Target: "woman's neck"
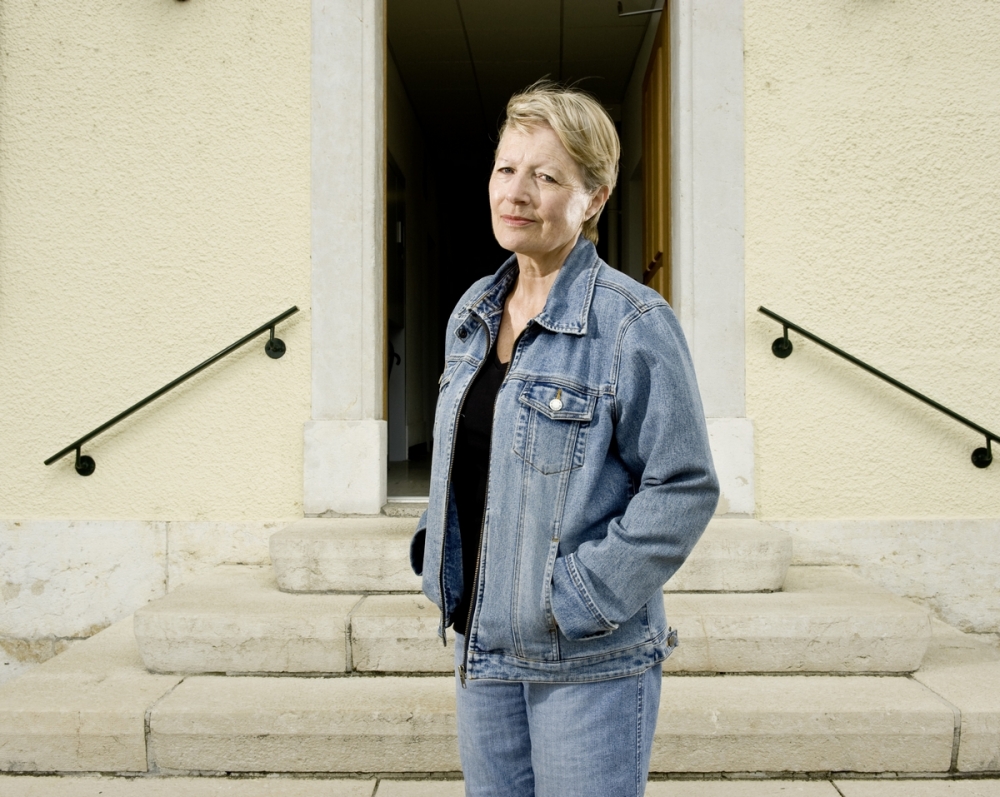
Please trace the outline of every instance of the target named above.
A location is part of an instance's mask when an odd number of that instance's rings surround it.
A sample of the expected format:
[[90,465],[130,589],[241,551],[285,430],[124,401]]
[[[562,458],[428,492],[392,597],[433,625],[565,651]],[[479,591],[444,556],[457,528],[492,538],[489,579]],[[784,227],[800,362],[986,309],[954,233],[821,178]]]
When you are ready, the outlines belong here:
[[575,246],[577,239],[574,238],[558,249],[541,255],[517,253],[519,272],[517,282],[510,298],[517,306],[534,311],[528,317],[536,315],[543,309],[549,292],[563,264]]
[[517,279],[507,303],[516,309],[516,314],[526,320],[540,313],[544,307],[549,293],[559,273],[559,269],[555,269],[543,274],[536,270],[529,270],[521,269]]
[[520,276],[529,275],[534,279],[554,278],[577,243],[578,235],[554,251],[539,253],[516,253],[518,261]]

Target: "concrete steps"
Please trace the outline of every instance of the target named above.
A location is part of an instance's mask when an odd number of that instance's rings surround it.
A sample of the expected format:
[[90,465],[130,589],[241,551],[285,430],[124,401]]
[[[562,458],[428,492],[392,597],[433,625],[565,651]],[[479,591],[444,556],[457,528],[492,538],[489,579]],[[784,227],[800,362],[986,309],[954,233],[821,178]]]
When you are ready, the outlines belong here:
[[348,617],[362,596],[338,594],[290,594],[279,591],[270,568],[222,566],[208,576],[181,587],[136,612],[134,620],[140,654],[146,667],[153,672],[206,673],[332,673],[352,670],[349,654]]
[[[157,705],[150,716],[150,757],[162,771],[416,772],[460,770],[454,719],[454,685],[452,677],[298,679],[202,677],[188,678]],[[670,676],[664,679],[664,699],[651,765],[655,772],[776,771],[934,772],[947,770],[951,762],[955,719],[951,708],[924,686],[905,678],[802,676],[730,676],[711,679]]]
[[[352,675],[318,678],[151,675],[140,663],[129,621],[124,621],[0,688],[0,770],[42,772],[154,772],[159,774],[288,773],[374,774],[458,773],[454,723],[454,682],[451,676],[394,676]],[[938,623],[929,659],[939,663],[913,676],[787,675],[665,676],[652,768],[655,773],[898,773],[997,772],[1000,753],[1000,666],[995,652]],[[964,652],[958,660],[947,654],[956,648]]]
[[[150,671],[188,673],[340,673],[349,672],[410,673],[451,672],[453,657],[437,638],[438,610],[422,595],[287,594],[279,591],[269,568],[223,567],[204,579],[182,587],[135,613],[135,631],[142,659]],[[798,673],[903,673],[917,670],[930,639],[930,620],[926,609],[867,585],[844,568],[801,567],[789,569],[788,590],[774,593],[667,593],[664,599],[669,620],[679,631],[682,644],[664,666],[668,672]]]
[[[409,795],[444,794],[406,781],[430,775],[458,778],[451,652],[436,640],[437,611],[422,597],[405,557],[414,522],[411,516],[310,521],[293,525],[273,538],[274,568],[227,567],[185,587],[0,688],[0,772],[164,774],[152,783],[175,782],[183,775],[278,774],[284,786],[294,774],[350,779],[342,792]],[[861,777],[889,772],[921,775],[1000,773],[1000,653],[928,617],[927,612],[834,567],[788,567],[788,537],[755,523],[717,520],[664,599],[671,623],[680,630],[682,645],[667,664],[652,769],[655,777],[846,773]]]
[[[408,559],[409,542],[416,523],[409,517],[365,517],[361,518],[307,519],[297,522],[270,537],[271,558],[280,589],[290,592],[420,592],[420,579],[412,574]],[[711,523],[689,559],[665,587],[669,591],[706,591],[749,592],[780,590],[791,556],[791,541],[788,534],[752,520],[715,518]]]

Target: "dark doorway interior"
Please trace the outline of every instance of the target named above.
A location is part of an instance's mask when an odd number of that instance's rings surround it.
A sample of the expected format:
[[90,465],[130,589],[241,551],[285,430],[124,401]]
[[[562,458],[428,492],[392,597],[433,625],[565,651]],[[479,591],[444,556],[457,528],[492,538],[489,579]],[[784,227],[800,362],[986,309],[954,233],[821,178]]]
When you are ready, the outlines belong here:
[[[411,201],[408,205],[408,236],[415,236],[406,251],[427,253],[425,264],[407,263],[405,318],[406,405],[390,402],[390,429],[405,427],[407,462],[403,463],[390,454],[389,493],[393,499],[425,497],[434,405],[443,352],[442,336],[447,316],[462,293],[475,279],[494,272],[509,255],[492,238],[486,188],[498,131],[510,95],[542,77],[575,83],[598,97],[618,123],[629,87],[646,66],[636,64],[649,27],[660,15],[620,16],[614,0],[388,0],[389,148],[402,180],[413,189],[407,196],[424,197],[419,220]],[[601,218],[599,253],[608,263],[619,268],[622,261],[622,206],[616,192]],[[649,0],[625,0],[625,11],[649,9],[655,5]],[[393,413],[407,415],[404,423],[393,418]]]

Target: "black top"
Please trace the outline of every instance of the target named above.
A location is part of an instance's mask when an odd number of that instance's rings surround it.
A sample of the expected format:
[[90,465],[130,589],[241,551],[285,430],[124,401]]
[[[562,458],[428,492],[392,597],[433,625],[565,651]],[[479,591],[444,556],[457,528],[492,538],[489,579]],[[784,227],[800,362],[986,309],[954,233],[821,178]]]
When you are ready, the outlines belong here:
[[459,419],[453,469],[453,483],[460,530],[463,568],[463,594],[453,616],[453,629],[465,635],[473,610],[473,586],[483,524],[489,468],[490,446],[496,396],[509,366],[499,361],[494,347],[487,356],[487,360],[469,388]]

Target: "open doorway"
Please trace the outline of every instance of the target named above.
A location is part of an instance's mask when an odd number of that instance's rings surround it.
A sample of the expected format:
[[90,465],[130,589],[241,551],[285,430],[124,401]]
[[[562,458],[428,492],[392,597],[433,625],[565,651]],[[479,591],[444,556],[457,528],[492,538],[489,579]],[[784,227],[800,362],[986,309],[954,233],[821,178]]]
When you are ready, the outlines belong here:
[[[390,438],[387,488],[390,500],[427,500],[437,380],[443,363],[443,332],[450,309],[472,281],[496,271],[509,254],[496,245],[490,225],[486,188],[498,129],[510,94],[543,77],[575,83],[600,99],[618,126],[623,148],[619,182],[600,221],[598,252],[606,262],[640,280],[649,280],[650,219],[643,220],[644,207],[650,206],[649,151],[654,148],[658,165],[667,151],[666,142],[653,142],[642,109],[650,104],[650,60],[664,40],[660,13],[644,13],[663,4],[652,0],[624,0],[623,16],[613,0],[387,0],[387,144],[393,171],[387,199],[387,281],[388,299],[387,336],[394,346],[388,403]],[[660,108],[668,108],[669,84],[659,81],[652,91],[661,95]],[[669,292],[668,272],[657,268],[660,293]],[[666,203],[655,210],[666,226],[670,208]],[[669,125],[659,124],[654,135],[665,138]]]

